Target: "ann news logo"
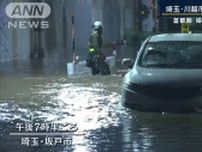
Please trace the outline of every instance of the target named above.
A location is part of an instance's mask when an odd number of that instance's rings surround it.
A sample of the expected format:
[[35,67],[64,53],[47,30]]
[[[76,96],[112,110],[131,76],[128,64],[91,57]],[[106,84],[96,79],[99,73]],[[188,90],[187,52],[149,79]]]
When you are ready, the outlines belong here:
[[45,29],[49,28],[49,21],[45,20],[50,16],[51,12],[51,8],[50,7],[47,3],[41,2],[15,2],[13,3],[9,3],[6,7],[5,12],[6,10],[6,14],[10,19],[8,22],[8,28],[14,28],[25,29],[30,28],[41,29]]

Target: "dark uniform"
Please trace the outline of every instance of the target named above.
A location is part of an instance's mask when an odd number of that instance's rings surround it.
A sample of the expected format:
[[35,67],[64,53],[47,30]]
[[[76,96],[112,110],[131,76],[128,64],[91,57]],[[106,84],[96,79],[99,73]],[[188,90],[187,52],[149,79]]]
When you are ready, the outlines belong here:
[[90,36],[89,41],[88,48],[89,46],[89,53],[100,53],[101,52],[102,42],[102,38],[100,34],[96,31],[93,31]]
[[89,67],[90,67],[92,71],[92,75],[95,75],[100,73],[104,75],[106,75],[110,74],[110,70],[109,67],[105,61],[105,57],[103,53],[101,52],[102,42],[102,38],[101,33],[98,32],[100,31],[93,31],[90,36],[88,44],[88,49],[89,47],[88,54],[88,58],[87,63]]

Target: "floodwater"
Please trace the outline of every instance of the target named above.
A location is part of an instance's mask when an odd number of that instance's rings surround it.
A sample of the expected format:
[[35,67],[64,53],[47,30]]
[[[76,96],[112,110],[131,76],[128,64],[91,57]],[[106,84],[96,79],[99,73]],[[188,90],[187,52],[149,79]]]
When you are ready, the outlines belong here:
[[124,74],[116,73],[109,76],[96,76],[94,77],[87,73],[81,73],[73,77],[69,77],[65,76],[65,66],[58,70],[44,71],[45,68],[40,70],[32,69],[27,65],[21,66],[17,64],[1,64],[0,72],[0,152],[198,152],[202,151],[202,115],[199,113],[178,114],[166,113],[148,113],[138,112],[124,107],[120,104],[121,96],[121,82]]

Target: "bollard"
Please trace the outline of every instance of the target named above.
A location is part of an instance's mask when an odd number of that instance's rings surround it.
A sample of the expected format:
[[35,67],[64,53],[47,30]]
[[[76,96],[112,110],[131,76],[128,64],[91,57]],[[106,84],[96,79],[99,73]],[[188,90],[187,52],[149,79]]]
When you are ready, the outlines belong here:
[[113,50],[113,56],[116,57],[117,55],[117,51],[115,50]]
[[67,63],[67,74],[68,76],[72,76],[75,75],[75,64],[73,63]]
[[110,67],[110,68],[113,72],[116,68],[116,63],[115,56],[108,56],[106,59],[106,61]]

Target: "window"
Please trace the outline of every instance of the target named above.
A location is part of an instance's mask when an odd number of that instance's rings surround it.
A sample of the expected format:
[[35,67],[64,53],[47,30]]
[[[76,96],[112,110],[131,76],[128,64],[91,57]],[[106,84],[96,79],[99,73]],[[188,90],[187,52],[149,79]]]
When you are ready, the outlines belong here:
[[148,42],[144,50],[140,60],[140,65],[144,67],[148,67],[167,68],[202,68],[202,42],[190,41],[163,41],[161,42]]

